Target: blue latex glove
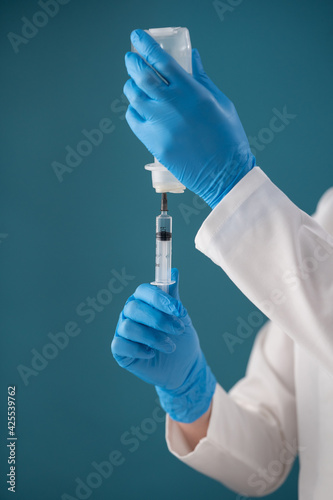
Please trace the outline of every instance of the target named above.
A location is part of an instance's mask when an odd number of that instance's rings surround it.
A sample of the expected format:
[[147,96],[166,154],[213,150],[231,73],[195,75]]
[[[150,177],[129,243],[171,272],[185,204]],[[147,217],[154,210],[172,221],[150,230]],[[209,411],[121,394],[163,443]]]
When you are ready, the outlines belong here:
[[146,382],[155,385],[162,407],[174,420],[188,423],[196,420],[208,410],[216,385],[216,380],[209,367],[201,350],[198,337],[188,314],[179,299],[178,286],[178,269],[172,269],[172,278],[177,282],[170,286],[170,294],[165,293],[157,287],[149,284],[140,285],[126,303],[120,315],[115,334],[111,346],[112,353],[119,365],[131,372]]
[[[127,121],[134,133],[157,159],[174,174],[176,178],[188,188],[202,198],[213,208],[241,178],[255,166],[255,158],[251,152],[247,138],[233,103],[222,93],[208,77],[204,71],[198,51],[193,48],[192,55],[193,76],[188,73],[143,30],[137,30],[131,33],[131,41],[140,54],[128,52],[124,58],[130,79],[124,84],[124,92],[130,102],[126,114]],[[168,86],[143,59],[143,58],[168,81]]]

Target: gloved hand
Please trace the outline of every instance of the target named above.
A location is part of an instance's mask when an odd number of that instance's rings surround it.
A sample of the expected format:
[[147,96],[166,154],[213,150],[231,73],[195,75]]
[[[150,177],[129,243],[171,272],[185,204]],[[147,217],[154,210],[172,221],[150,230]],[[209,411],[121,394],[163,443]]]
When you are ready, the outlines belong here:
[[154,285],[146,284],[140,285],[127,301],[120,315],[115,334],[111,346],[112,353],[118,364],[148,383],[155,385],[162,407],[175,420],[188,423],[196,420],[208,410],[216,385],[216,380],[209,367],[201,350],[198,337],[188,314],[179,299],[178,286],[178,269],[172,269],[172,279],[177,282],[169,287],[171,293],[167,294]]
[[[130,79],[124,84],[124,92],[130,102],[126,114],[126,119],[132,130],[154,156],[184,185],[202,198],[213,208],[241,178],[255,166],[255,158],[251,152],[247,138],[233,103],[222,93],[208,77],[204,71],[198,51],[193,48],[192,55],[193,76],[186,72],[171,56],[166,53],[152,37],[142,30],[137,30],[131,33],[131,41],[139,54],[130,52],[126,53],[125,62]],[[142,57],[169,82],[168,86],[142,58]]]

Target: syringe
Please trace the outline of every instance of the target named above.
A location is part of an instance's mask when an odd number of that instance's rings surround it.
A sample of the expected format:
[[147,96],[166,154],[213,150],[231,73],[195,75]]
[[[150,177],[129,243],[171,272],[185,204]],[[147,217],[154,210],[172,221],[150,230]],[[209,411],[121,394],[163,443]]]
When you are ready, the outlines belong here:
[[151,283],[157,286],[167,293],[169,293],[169,285],[170,285],[176,282],[171,280],[171,267],[172,245],[172,217],[168,215],[167,198],[167,193],[162,193],[161,202],[161,214],[156,217],[156,245],[155,268],[155,281]]

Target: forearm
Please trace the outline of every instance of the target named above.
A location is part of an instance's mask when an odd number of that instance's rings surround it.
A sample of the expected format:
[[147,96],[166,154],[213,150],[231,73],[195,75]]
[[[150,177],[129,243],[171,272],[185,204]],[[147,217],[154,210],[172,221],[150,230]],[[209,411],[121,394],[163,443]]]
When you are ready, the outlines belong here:
[[306,214],[290,201],[285,194],[274,185],[260,169],[255,168],[241,180],[207,218],[196,237],[196,246],[222,268],[243,293],[267,316],[297,344],[304,348],[333,375],[333,349],[332,327],[333,321],[332,303],[333,255],[333,238],[316,219]]
[[[166,439],[169,451],[184,463],[198,471],[221,482],[234,491],[251,496],[256,496],[258,485],[257,481],[251,482],[251,478],[257,477],[258,470],[267,468],[268,464],[279,459],[280,454],[284,452],[284,439],[287,443],[294,444],[294,433],[286,429],[282,433],[279,421],[267,407],[276,408],[281,395],[279,390],[272,391],[272,378],[267,376],[262,380],[263,404],[254,401],[238,403],[218,385],[211,406],[210,415],[201,416],[202,421],[187,424],[181,426],[168,415],[166,421]],[[274,476],[267,486],[265,493],[269,493],[275,489],[282,483],[291,467],[292,460],[290,456],[290,462],[281,469],[281,474]],[[293,401],[288,397],[285,410],[288,415],[293,415]],[[256,376],[253,382],[257,387],[261,382],[260,377]],[[206,417],[209,422],[206,429],[205,424]],[[287,397],[285,392],[282,388],[282,396]],[[187,442],[192,440],[191,444]]]
[[199,418],[195,422],[189,423],[175,422],[179,427],[184,436],[189,447],[193,451],[199,442],[202,438],[206,437],[210,419],[211,413],[211,409],[212,403],[208,410]]

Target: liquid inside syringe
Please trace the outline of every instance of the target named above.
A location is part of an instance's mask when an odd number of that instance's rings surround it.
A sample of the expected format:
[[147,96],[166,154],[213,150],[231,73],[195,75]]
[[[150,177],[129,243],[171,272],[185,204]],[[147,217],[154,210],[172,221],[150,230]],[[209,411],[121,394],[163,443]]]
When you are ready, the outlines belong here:
[[156,219],[156,243],[155,266],[155,280],[152,284],[159,286],[164,291],[168,293],[170,284],[175,283],[171,279],[171,268],[172,246],[172,217],[168,215],[167,200],[167,194],[162,192],[161,209],[161,214]]

